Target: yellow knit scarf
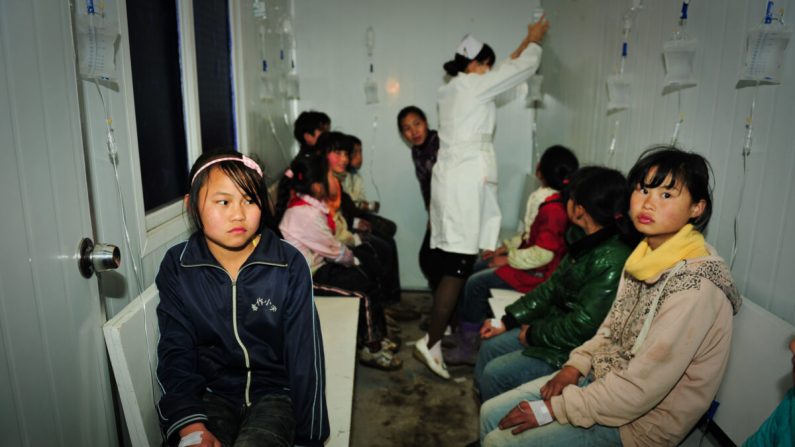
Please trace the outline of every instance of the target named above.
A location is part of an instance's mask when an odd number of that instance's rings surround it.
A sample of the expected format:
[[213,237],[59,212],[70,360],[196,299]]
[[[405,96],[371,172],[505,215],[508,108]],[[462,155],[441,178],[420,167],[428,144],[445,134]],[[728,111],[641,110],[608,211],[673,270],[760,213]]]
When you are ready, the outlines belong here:
[[695,230],[691,224],[687,224],[674,236],[659,246],[656,250],[651,250],[646,239],[642,240],[626,261],[625,271],[637,279],[643,281],[653,278],[666,270],[671,268],[683,259],[691,259],[705,256],[709,254],[706,248],[704,237],[699,231]]

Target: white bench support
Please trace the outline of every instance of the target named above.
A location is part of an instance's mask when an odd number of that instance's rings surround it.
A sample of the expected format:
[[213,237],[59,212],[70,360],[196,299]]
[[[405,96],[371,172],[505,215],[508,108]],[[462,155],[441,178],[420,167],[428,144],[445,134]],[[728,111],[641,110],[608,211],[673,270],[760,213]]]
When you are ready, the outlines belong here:
[[713,420],[736,445],[741,445],[761,424],[781,402],[788,389],[792,387],[792,355],[788,348],[789,341],[795,336],[795,327],[762,308],[748,299],[744,299],[743,304],[738,314],[734,317],[731,353],[726,372],[716,398],[720,404]]

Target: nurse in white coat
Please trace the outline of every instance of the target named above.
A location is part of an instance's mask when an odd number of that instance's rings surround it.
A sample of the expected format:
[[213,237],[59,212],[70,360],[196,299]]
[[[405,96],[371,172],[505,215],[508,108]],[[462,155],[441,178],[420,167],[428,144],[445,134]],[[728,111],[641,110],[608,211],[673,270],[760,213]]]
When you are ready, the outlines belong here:
[[529,25],[527,34],[509,59],[492,68],[495,58],[493,49],[468,34],[457,47],[455,58],[443,66],[452,79],[438,91],[440,149],[432,175],[430,212],[431,228],[431,247],[443,252],[444,274],[434,293],[434,301],[427,335],[416,342],[414,355],[440,377],[449,378],[441,353],[440,340],[453,312],[459,293],[480,249],[494,249],[498,238],[501,216],[497,200],[497,169],[492,141],[496,112],[495,97],[527,80],[536,70],[540,62],[542,50],[539,45],[550,24],[542,17],[538,22]]

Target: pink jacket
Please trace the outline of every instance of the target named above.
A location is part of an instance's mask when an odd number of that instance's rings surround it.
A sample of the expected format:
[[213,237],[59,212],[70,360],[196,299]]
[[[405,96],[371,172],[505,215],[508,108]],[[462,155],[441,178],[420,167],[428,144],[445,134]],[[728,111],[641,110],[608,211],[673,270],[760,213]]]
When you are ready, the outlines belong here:
[[300,194],[291,201],[279,225],[280,230],[285,240],[300,250],[306,259],[313,273],[323,266],[327,260],[349,266],[354,264],[355,260],[352,251],[336,239],[329,225],[329,211],[326,205],[309,196]]

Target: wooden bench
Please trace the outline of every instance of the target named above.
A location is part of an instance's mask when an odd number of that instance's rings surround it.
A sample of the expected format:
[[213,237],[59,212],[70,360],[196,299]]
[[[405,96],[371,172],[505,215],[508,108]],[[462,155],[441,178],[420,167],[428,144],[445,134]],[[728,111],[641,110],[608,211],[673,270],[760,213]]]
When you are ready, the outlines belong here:
[[[107,346],[132,446],[158,446],[162,442],[155,404],[160,397],[160,390],[155,378],[156,360],[156,347],[159,334],[156,313],[160,297],[154,284],[129,304],[118,314],[103,326]],[[317,297],[316,304],[321,326],[326,362],[326,394],[331,433],[326,447],[345,447],[349,446],[356,350],[356,336],[359,304],[358,299],[345,297]]]

